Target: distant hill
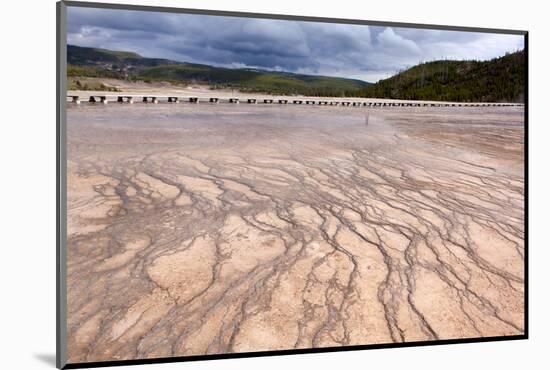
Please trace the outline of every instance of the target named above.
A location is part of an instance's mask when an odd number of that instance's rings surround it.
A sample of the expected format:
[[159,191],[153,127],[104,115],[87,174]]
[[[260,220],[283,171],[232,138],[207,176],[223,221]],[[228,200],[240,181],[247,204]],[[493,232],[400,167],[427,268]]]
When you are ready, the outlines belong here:
[[206,65],[172,61],[167,59],[145,58],[135,53],[83,47],[68,45],[67,49],[68,77],[103,77],[129,80],[158,81],[165,81],[179,84],[202,83],[208,84],[215,88],[233,88],[250,92],[260,92],[276,94],[298,94],[324,96],[343,96],[357,94],[370,84],[360,80],[332,77],[316,76],[251,69],[234,69],[217,67]]
[[[141,80],[146,82],[163,81],[179,84],[203,83],[215,88],[232,88],[244,91],[289,95],[298,94],[317,96],[348,96],[415,100],[515,102],[523,102],[525,81],[524,51],[520,51],[487,61],[461,61],[445,60],[423,63],[398,73],[391,77],[372,84],[360,80],[321,76],[316,76],[252,69],[234,69],[155,58],[145,58],[136,53],[68,45],[68,74],[69,78],[86,77],[101,77],[121,79],[133,81]],[[98,88],[104,88],[103,84],[97,84]]]
[[487,61],[452,61],[448,60],[423,63],[401,72],[387,79],[382,80],[363,89],[357,96],[383,98],[451,101],[508,102],[522,102],[524,98],[525,76],[525,55],[523,50]]
[[122,52],[109,50],[105,49],[81,47],[69,45],[68,48],[68,64],[81,65],[96,63],[117,63],[126,58],[131,58],[140,59],[141,57],[139,54],[131,52]]

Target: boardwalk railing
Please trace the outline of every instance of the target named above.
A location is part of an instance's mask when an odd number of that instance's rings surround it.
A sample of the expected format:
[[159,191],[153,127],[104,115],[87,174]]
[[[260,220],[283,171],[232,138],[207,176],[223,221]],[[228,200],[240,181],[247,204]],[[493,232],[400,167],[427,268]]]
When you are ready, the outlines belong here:
[[182,102],[187,102],[196,104],[203,103],[209,103],[213,104],[222,103],[238,104],[242,100],[248,104],[287,104],[291,103],[297,105],[315,105],[355,107],[486,107],[523,106],[523,104],[515,103],[462,103],[440,102],[374,101],[322,99],[323,98],[312,98],[302,99],[294,98],[291,100],[285,99],[259,98],[243,98],[231,97],[227,98],[211,97],[175,96],[143,95],[109,95],[97,94],[82,96],[71,94],[67,96],[67,101],[76,104],[81,104],[81,101],[86,101],[90,104],[100,103],[105,104],[112,102],[123,104],[131,104],[138,100],[144,103],[154,103],[152,104],[165,103],[176,104]]

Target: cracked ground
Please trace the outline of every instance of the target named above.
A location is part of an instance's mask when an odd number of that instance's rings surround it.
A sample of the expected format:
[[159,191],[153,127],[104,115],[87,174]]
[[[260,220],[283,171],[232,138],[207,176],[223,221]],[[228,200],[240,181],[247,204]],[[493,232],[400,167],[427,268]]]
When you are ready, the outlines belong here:
[[522,107],[468,108],[362,108],[230,105],[114,105],[69,107],[68,112],[68,264],[68,363],[320,347],[326,347],[524,334],[524,128]]

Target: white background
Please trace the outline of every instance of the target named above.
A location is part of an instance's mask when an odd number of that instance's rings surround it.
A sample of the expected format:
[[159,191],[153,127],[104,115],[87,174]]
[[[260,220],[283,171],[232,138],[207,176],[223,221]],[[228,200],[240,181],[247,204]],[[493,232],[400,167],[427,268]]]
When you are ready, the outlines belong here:
[[[54,368],[55,348],[55,156],[55,0],[11,0],[2,3],[0,30],[0,249],[0,369],[34,369]],[[530,31],[529,92],[530,99],[529,174],[530,340],[520,341],[455,345],[226,360],[127,367],[133,369],[215,369],[264,370],[298,368],[332,369],[353,368],[463,369],[495,368],[499,369],[548,368],[547,352],[550,347],[549,265],[550,260],[548,240],[549,176],[547,171],[549,160],[549,95],[550,38],[548,12],[544,1],[416,0],[371,0],[367,1],[281,0],[260,1],[244,0],[146,1],[128,0],[135,4],[359,19],[498,28],[526,29]]]

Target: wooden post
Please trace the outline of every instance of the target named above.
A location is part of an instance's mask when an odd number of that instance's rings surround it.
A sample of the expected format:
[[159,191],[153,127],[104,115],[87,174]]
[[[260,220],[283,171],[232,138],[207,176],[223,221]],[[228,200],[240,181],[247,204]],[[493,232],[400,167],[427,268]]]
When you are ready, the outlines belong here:
[[73,95],[67,97],[71,98],[72,103],[76,104],[80,104],[80,101],[79,96]]

